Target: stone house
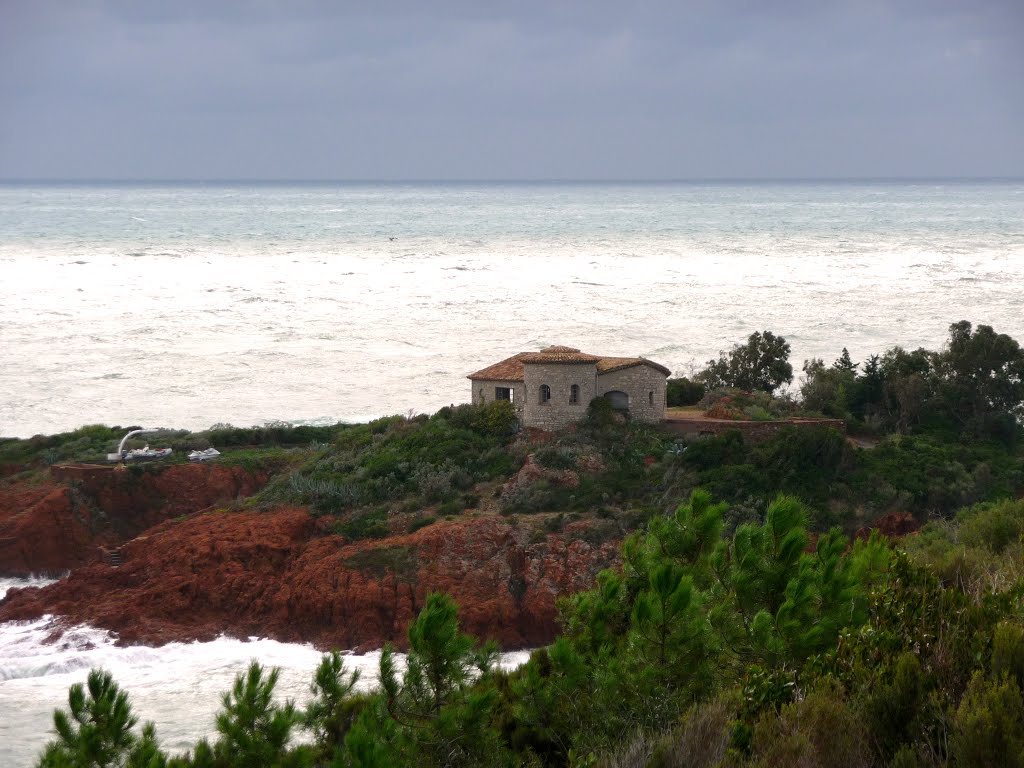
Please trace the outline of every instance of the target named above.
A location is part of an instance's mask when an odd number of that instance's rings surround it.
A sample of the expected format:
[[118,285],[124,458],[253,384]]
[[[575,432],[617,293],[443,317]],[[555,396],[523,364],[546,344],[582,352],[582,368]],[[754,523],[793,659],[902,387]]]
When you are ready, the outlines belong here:
[[605,357],[583,353],[573,347],[551,346],[536,352],[522,352],[469,375],[472,385],[472,402],[476,404],[500,400],[511,400],[523,426],[556,430],[583,419],[591,400],[600,396],[609,399],[615,409],[627,412],[633,420],[654,423],[664,420],[666,405],[666,382],[671,370],[646,358]]

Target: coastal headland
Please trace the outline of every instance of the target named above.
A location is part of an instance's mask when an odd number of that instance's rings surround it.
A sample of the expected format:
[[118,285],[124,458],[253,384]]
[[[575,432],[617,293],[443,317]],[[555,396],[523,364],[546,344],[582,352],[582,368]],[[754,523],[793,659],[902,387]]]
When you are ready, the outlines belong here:
[[406,628],[431,592],[447,591],[463,606],[462,624],[474,634],[496,640],[504,648],[528,647],[548,642],[556,635],[556,598],[589,587],[598,571],[616,563],[622,534],[618,526],[598,518],[559,523],[559,530],[544,531],[541,518],[527,524],[482,508],[417,528],[407,522],[409,514],[397,514],[391,529],[370,531],[366,539],[343,526],[346,515],[314,514],[302,505],[274,504],[253,510],[245,502],[290,466],[252,460],[248,466],[212,464],[152,464],[123,470],[92,464],[56,464],[46,470],[30,465],[6,465],[0,488],[0,573],[15,576],[34,574],[66,575],[46,588],[13,589],[0,606],[0,621],[25,620],[53,614],[56,628],[84,623],[112,631],[121,643],[155,645],[227,635],[307,642],[323,648],[377,649],[389,640],[403,645]]
[[[950,349],[939,353],[893,351],[857,367],[845,352],[830,368],[814,360],[798,401],[766,391],[738,388],[726,356],[711,362],[701,381],[669,380],[667,420],[653,423],[629,419],[605,397],[593,398],[578,422],[553,431],[522,427],[509,400],[447,407],[435,413],[386,417],[367,423],[304,427],[279,422],[248,428],[219,425],[204,432],[162,430],[146,438],[173,453],[161,461],[116,468],[102,464],[129,427],[88,426],[59,435],[0,440],[0,576],[59,575],[49,586],[12,589],[0,604],[0,622],[54,617],[54,630],[83,623],[113,632],[121,644],[158,644],[228,635],[312,643],[321,648],[368,650],[407,642],[407,629],[432,593],[446,593],[459,604],[462,629],[509,650],[546,645],[563,630],[561,599],[591,588],[601,571],[618,568],[628,576],[627,544],[698,489],[723,502],[725,536],[762,522],[771,504],[783,496],[802,500],[811,549],[826,534],[865,538],[874,528],[892,536],[910,534],[931,518],[949,519],[968,506],[1022,495],[1024,464],[1016,438],[1023,353],[1013,339],[960,322],[952,326]],[[972,393],[985,378],[961,373],[966,351],[997,339],[1009,360],[994,379],[1011,389]],[[190,451],[219,450],[214,463],[187,463]],[[782,348],[779,381],[793,378]],[[747,346],[776,338],[753,333]],[[924,363],[934,370],[926,380],[919,371]]]
[[[13,589],[0,605],[0,622],[54,616],[54,631],[82,623],[112,631],[120,643],[156,645],[228,635],[313,643],[320,648],[375,649],[390,641],[404,646],[407,628],[431,592],[447,592],[461,605],[461,623],[468,632],[510,649],[543,645],[558,635],[558,598],[589,588],[599,571],[619,564],[621,540],[653,512],[682,465],[666,446],[679,446],[674,424],[660,430],[609,423],[592,433],[579,429],[562,436],[530,429],[511,436],[501,414],[467,406],[454,413],[336,428],[341,444],[282,447],[307,435],[234,435],[257,445],[226,449],[222,464],[153,463],[124,469],[77,461],[41,466],[34,453],[21,464],[6,463],[0,487],[0,574],[64,576],[48,587]],[[410,476],[406,489],[391,488],[393,497],[412,496],[394,504],[339,501],[340,486],[305,479],[325,457],[343,454],[350,438],[355,438],[357,474],[371,488],[384,460],[395,464],[385,477]],[[404,469],[393,462],[396,446],[404,441],[417,451]],[[433,432],[448,448],[434,457],[424,439]],[[628,435],[634,446],[625,454],[617,438]],[[495,466],[477,467],[482,455]],[[461,419],[478,420],[452,428]]]
[[[575,765],[583,753],[591,765],[639,765],[631,750],[687,756],[696,732],[708,733],[717,756],[733,749],[743,765],[788,765],[796,743],[804,756],[831,749],[831,765],[895,764],[892,754],[926,754],[932,734],[949,725],[953,754],[979,756],[934,765],[992,765],[991,733],[1017,734],[1024,719],[1020,564],[1024,558],[1024,350],[1011,338],[962,321],[950,326],[950,344],[939,352],[892,350],[855,363],[845,349],[835,363],[805,362],[799,400],[777,389],[793,376],[783,339],[759,332],[692,379],[667,380],[665,420],[634,418],[610,397],[595,396],[571,423],[545,430],[523,426],[509,398],[351,424],[145,431],[153,448],[112,455],[160,459],[116,468],[101,463],[133,427],[86,426],[70,433],[0,443],[0,572],[65,574],[50,585],[9,590],[0,604],[0,622],[16,636],[26,621],[39,642],[75,646],[82,624],[111,632],[119,644],[156,646],[174,641],[263,638],[311,644],[327,652],[314,674],[316,697],[303,714],[277,709],[320,741],[275,748],[274,754],[320,752],[322,765],[341,753],[391,755],[377,765],[448,764],[452,749],[467,750],[464,765]],[[269,700],[278,675],[254,660],[223,701],[216,743],[198,742],[191,764],[233,751],[225,725],[241,699]],[[379,690],[358,692],[338,649],[378,652]],[[512,671],[494,667],[495,651],[532,648],[529,659]],[[94,669],[87,684],[104,702],[115,695],[111,675]],[[1007,702],[1007,724],[985,725],[991,702]],[[133,745],[156,749],[151,725]],[[621,763],[596,762],[598,754],[626,754]],[[396,672],[394,648],[406,651],[404,672]],[[339,731],[322,714],[345,713]],[[889,732],[888,722],[922,725]],[[754,354],[768,344],[780,355]]]

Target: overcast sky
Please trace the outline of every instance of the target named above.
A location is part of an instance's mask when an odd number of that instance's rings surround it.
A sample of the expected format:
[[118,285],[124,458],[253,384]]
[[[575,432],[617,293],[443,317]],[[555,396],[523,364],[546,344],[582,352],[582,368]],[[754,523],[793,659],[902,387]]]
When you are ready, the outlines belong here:
[[267,0],[240,3],[221,0],[0,0],[0,178],[379,179],[607,179],[973,176],[1024,176],[1024,3],[1020,0],[851,0],[847,2],[558,0],[509,2],[422,0]]

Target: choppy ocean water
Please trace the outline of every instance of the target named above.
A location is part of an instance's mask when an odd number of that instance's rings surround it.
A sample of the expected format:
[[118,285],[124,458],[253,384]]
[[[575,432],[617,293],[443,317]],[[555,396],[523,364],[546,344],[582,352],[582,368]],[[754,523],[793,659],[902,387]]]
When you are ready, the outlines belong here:
[[683,374],[755,330],[770,329],[791,341],[795,368],[812,355],[834,360],[845,344],[856,360],[894,345],[939,347],[954,320],[987,323],[1024,341],[1024,181],[958,182],[916,182],[600,184],[137,184],[0,185],[0,434],[18,436],[66,430],[88,423],[204,428],[220,421],[248,425],[275,419],[329,422],[409,411],[427,412],[468,398],[467,373],[517,351],[557,342],[611,355],[646,355]]
[[[310,699],[309,685],[322,654],[311,646],[254,638],[248,641],[226,638],[200,643],[174,643],[159,647],[117,647],[108,633],[85,626],[71,629],[55,644],[47,640],[54,630],[48,618],[34,622],[0,624],[0,767],[17,768],[31,766],[52,736],[52,710],[67,706],[67,690],[73,683],[84,683],[90,668],[100,667],[109,671],[120,686],[130,694],[133,710],[141,722],[154,720],[161,746],[172,753],[183,752],[204,736],[215,736],[214,718],[221,705],[221,695],[230,690],[234,679],[254,657],[267,667],[281,668],[276,700],[292,699],[302,706]],[[346,669],[361,671],[360,690],[376,687],[380,652],[346,657]],[[44,584],[44,580],[0,579],[0,598],[11,587]],[[500,664],[511,669],[527,661],[528,652],[503,653]]]
[[[648,184],[253,184],[48,185],[0,184],[0,435],[28,436],[96,422],[202,428],[221,421],[247,425],[274,419],[332,422],[406,411],[427,411],[468,398],[465,374],[512,353],[554,342],[612,355],[646,355],[683,374],[753,331],[768,328],[791,341],[795,367],[811,355],[833,360],[846,345],[856,360],[894,345],[940,347],[951,321],[987,323],[1024,341],[1024,182],[907,182]],[[281,694],[302,700],[319,654],[307,646],[230,640],[149,648],[117,648],[105,633],[83,626],[54,646],[45,622],[0,627],[0,765],[29,766],[47,739],[52,709],[65,703],[68,685],[84,680],[90,666],[104,666],[131,693],[140,718],[155,720],[164,747],[182,750],[210,731],[220,695],[253,656],[283,668]],[[377,656],[352,658],[371,683]],[[0,591],[24,583],[0,579]]]

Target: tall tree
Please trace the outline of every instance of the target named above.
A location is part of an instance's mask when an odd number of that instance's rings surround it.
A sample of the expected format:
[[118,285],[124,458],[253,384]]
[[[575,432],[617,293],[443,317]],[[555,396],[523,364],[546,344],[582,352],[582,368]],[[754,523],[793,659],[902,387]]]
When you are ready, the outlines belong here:
[[311,690],[313,697],[302,716],[303,725],[313,732],[314,743],[321,759],[327,759],[342,746],[359,713],[359,705],[366,702],[355,699],[352,694],[360,677],[359,669],[346,674],[343,657],[336,650],[324,655],[315,672]]
[[166,757],[157,747],[154,725],[146,723],[141,739],[131,731],[138,719],[133,715],[127,693],[119,689],[109,672],[94,668],[88,675],[86,685],[76,684],[70,687],[68,697],[68,710],[55,710],[53,718],[57,739],[48,745],[38,764],[40,768],[162,768],[166,763]]
[[236,677],[232,690],[223,696],[223,708],[216,718],[216,727],[220,736],[213,749],[217,765],[226,768],[261,768],[265,766],[301,766],[307,763],[306,750],[290,751],[289,744],[293,730],[300,720],[300,714],[290,700],[282,706],[274,702],[274,692],[280,673],[279,668],[272,668],[268,674],[257,661],[253,660],[245,673]]
[[981,325],[974,329],[969,321],[961,321],[950,326],[950,337],[946,349],[935,356],[935,368],[940,380],[940,390],[944,403],[965,427],[977,432],[986,432],[994,418],[1003,417],[1010,420],[1016,420],[1024,416],[1024,352],[1016,340],[1005,334],[997,334],[991,326]]
[[746,390],[759,390],[772,393],[781,386],[792,381],[794,372],[789,362],[790,346],[784,338],[767,331],[751,333],[744,345],[737,345],[727,354],[723,352],[718,360],[708,361],[706,369],[695,376],[695,380],[710,388],[721,387],[731,387]]
[[386,646],[380,659],[380,679],[387,710],[407,735],[408,754],[429,755],[439,764],[447,766],[470,765],[477,766],[502,764],[502,751],[487,723],[496,697],[495,688],[476,684],[489,677],[497,654],[497,645],[490,643],[478,648],[473,638],[459,631],[456,605],[450,596],[435,593],[429,595],[423,609],[408,629],[409,648],[404,674],[399,677],[392,647]]

